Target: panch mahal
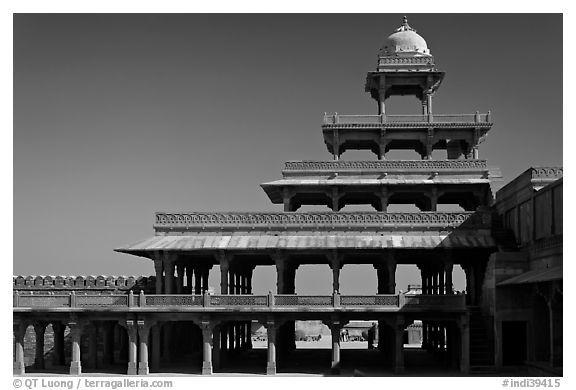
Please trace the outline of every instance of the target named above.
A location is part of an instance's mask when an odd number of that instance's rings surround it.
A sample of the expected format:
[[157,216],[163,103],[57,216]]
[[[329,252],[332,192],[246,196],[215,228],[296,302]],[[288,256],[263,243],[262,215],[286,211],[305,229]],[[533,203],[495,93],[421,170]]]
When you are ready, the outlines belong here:
[[[156,212],[153,237],[114,250],[153,262],[156,274],[145,278],[101,276],[13,276],[14,375],[22,375],[26,372],[24,336],[30,325],[35,333],[34,373],[46,368],[45,333],[50,324],[54,340],[49,359],[74,376],[116,363],[128,376],[162,372],[163,364],[193,351],[194,355],[187,364],[197,373],[233,372],[253,349],[252,331],[256,326],[265,328],[266,349],[258,363],[262,374],[274,375],[296,356],[295,321],[317,320],[329,327],[332,336],[330,354],[316,356],[333,375],[354,363],[342,358],[340,332],[351,321],[373,321],[379,326],[374,349],[366,352],[372,365],[391,375],[411,373],[403,340],[405,330],[416,322],[421,326],[422,351],[460,375],[497,372],[512,364],[529,365],[543,375],[562,374],[562,167],[535,167],[528,170],[492,195],[491,184],[502,179],[499,169],[487,165],[479,150],[493,124],[491,113],[445,114],[434,112],[433,101],[444,79],[427,44],[405,20],[386,40],[379,52],[376,70],[367,72],[365,90],[376,102],[377,111],[369,115],[324,114],[321,131],[330,159],[286,162],[280,179],[260,185],[272,203],[282,205],[283,212]],[[331,268],[333,294],[313,296],[295,294],[295,275],[299,265],[324,264]],[[377,277],[377,291],[372,295],[340,295],[340,271],[345,264],[371,264]],[[396,293],[396,268],[403,264],[416,265],[420,271],[420,291],[416,294]],[[252,294],[254,268],[274,267],[277,275],[277,290],[266,295]],[[395,115],[387,110],[386,101],[401,95],[413,96],[421,102],[421,110],[411,115]],[[388,160],[387,153],[394,150],[413,150],[422,156],[420,160]],[[460,266],[466,274],[466,292],[455,292],[453,286],[453,267]],[[360,150],[377,155],[377,160],[353,161],[340,159],[348,150]],[[217,264],[220,275],[219,291],[208,291],[208,276]],[[345,205],[372,205],[374,212],[340,212]],[[389,205],[415,205],[421,212],[387,212]],[[296,212],[302,205],[326,205],[326,212]],[[459,205],[463,211],[441,212],[437,205]],[[445,154],[445,159],[432,159],[434,150]]]

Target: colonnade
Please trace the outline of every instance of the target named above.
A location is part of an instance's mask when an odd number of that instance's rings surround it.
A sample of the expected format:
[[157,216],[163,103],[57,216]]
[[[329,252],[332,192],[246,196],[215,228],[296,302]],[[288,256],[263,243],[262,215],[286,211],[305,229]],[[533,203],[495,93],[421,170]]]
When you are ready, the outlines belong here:
[[[118,345],[121,358],[116,363],[125,361],[127,375],[148,375],[150,371],[149,359],[159,355],[159,345],[151,336],[152,330],[159,327],[164,320],[161,316],[148,317],[120,320],[113,320],[102,322],[100,328],[104,330],[104,339],[102,364],[114,363],[114,333],[121,335]],[[70,375],[80,375],[83,371],[83,365],[95,369],[101,362],[96,362],[98,344],[94,326],[98,321],[72,315],[67,319],[57,322],[59,331],[68,325],[70,331],[71,352],[69,370]],[[225,332],[226,320],[213,318],[199,319],[194,320],[195,325],[199,328],[201,336],[202,366],[201,371],[203,375],[210,375],[220,363],[222,349],[221,336]],[[467,313],[447,323],[450,337],[451,361],[460,367],[461,372],[466,372],[469,368],[469,339]],[[387,355],[391,357],[394,372],[400,374],[404,372],[403,332],[409,323],[402,313],[386,315],[382,320],[392,332],[391,343],[387,349]],[[267,354],[266,373],[273,376],[277,371],[277,346],[279,331],[283,324],[293,321],[272,316],[265,319],[261,318],[253,319],[266,327],[267,333]],[[330,365],[332,373],[339,373],[341,364],[340,355],[340,331],[347,321],[333,314],[329,319],[322,320],[330,328],[332,336],[332,351]],[[24,357],[23,340],[28,322],[18,321],[14,324],[15,348],[14,375],[24,375]],[[37,334],[36,365],[43,367],[43,351],[39,353],[45,322],[33,322]],[[57,358],[63,364],[65,360],[62,337],[59,341],[55,341],[55,348],[58,352]],[[81,342],[84,335],[87,339],[88,348],[87,353],[82,353],[82,348],[86,343]],[[118,325],[122,327],[124,332],[114,332]]]
[[[407,193],[411,193],[419,199],[414,200],[414,205],[422,211],[438,211],[438,204],[448,203],[458,203],[466,211],[472,211],[476,210],[478,206],[486,205],[487,201],[485,191],[476,189],[468,189],[459,191],[442,189],[442,188],[430,184],[430,188],[414,190],[407,189],[391,189],[385,186],[377,186],[365,189],[366,198],[372,200],[366,203],[372,205],[376,211],[386,212],[389,204],[404,203],[403,198]],[[337,212],[346,206],[345,198],[348,192],[345,188],[339,188],[335,186],[325,189],[321,188],[317,189],[317,200],[325,198],[326,204],[332,211]],[[284,212],[294,212],[298,210],[302,204],[307,204],[299,201],[297,191],[286,186],[282,190]],[[444,196],[452,196],[460,193],[459,202],[446,201]]]

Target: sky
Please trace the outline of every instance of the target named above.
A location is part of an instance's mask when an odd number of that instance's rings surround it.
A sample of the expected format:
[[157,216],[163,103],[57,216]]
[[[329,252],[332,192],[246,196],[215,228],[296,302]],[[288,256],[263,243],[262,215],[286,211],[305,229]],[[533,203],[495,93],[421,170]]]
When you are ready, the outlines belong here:
[[[280,178],[284,161],[308,159],[331,160],[322,138],[321,123],[324,112],[346,114],[376,114],[376,104],[364,90],[365,75],[376,68],[377,53],[385,38],[402,23],[402,14],[18,14],[14,16],[13,65],[13,157],[14,236],[13,274],[79,274],[152,275],[153,269],[151,260],[113,252],[114,248],[151,236],[154,211],[281,211],[282,205],[272,205],[258,184]],[[480,149],[480,157],[501,169],[506,183],[531,166],[562,165],[562,14],[408,14],[408,21],[427,42],[438,68],[447,74],[434,99],[433,112],[451,114],[492,111],[494,126]],[[376,283],[375,271],[367,266],[345,266],[341,274],[342,293],[375,293]],[[301,266],[297,273],[297,293],[330,293],[331,273],[327,266]],[[420,104],[414,97],[387,100],[387,113],[420,113]],[[275,289],[275,273],[272,267],[255,271],[255,294]],[[415,268],[401,266],[398,272],[397,289],[419,281]],[[341,159],[376,159],[369,151],[345,152]],[[219,273],[215,267],[209,281],[218,290]],[[461,272],[455,278],[456,289],[464,289]],[[396,158],[420,158],[416,153],[406,152]]]

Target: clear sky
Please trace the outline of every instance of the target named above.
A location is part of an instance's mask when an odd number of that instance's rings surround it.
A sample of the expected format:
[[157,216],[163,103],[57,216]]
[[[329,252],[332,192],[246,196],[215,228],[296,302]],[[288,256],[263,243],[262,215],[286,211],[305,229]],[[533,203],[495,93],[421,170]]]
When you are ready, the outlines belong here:
[[[282,205],[272,205],[258,184],[279,178],[284,160],[331,159],[322,140],[321,121],[324,111],[345,114],[375,114],[376,104],[363,89],[366,71],[375,70],[378,48],[403,19],[401,14],[219,15],[182,14],[176,15],[16,14],[14,22],[14,274],[154,274],[150,260],[112,252],[113,248],[151,236],[154,211],[281,211]],[[434,100],[434,113],[468,113],[492,111],[495,125],[480,148],[480,157],[501,168],[507,182],[532,165],[562,165],[562,16],[558,14],[434,14],[428,15],[408,14],[409,22],[426,40],[439,68],[447,74]],[[371,267],[345,267],[341,276],[342,293],[374,293],[377,284]],[[331,292],[331,274],[327,266],[300,268],[296,286],[299,293]],[[419,102],[414,98],[391,99],[387,113],[419,113]],[[255,292],[266,292],[275,285],[274,270],[257,270]],[[415,270],[400,266],[397,287],[419,282]],[[375,159],[370,152],[345,152],[342,159]],[[219,278],[214,268],[210,283],[216,286]],[[464,288],[459,274],[456,289]],[[400,157],[418,158],[415,152]]]

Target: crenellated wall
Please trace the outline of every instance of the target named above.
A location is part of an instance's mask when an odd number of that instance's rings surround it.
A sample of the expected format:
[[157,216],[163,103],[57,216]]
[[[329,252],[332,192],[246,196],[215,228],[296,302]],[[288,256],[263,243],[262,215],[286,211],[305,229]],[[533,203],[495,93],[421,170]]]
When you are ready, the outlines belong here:
[[118,276],[110,275],[64,276],[60,275],[56,276],[52,275],[19,275],[13,277],[13,290],[21,292],[48,291],[59,291],[80,290],[98,293],[107,291],[111,293],[132,290],[136,292],[142,290],[146,293],[153,293],[155,284],[155,276]]

